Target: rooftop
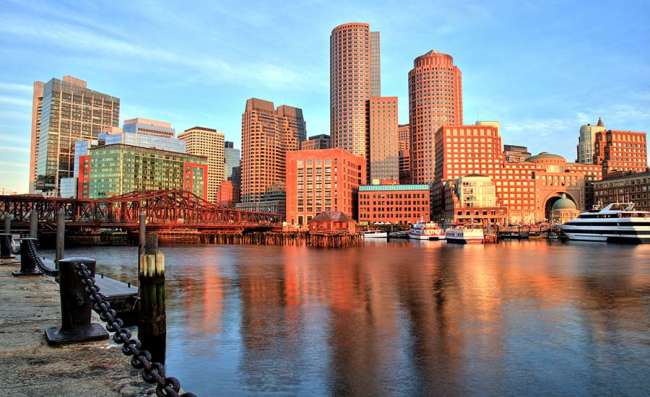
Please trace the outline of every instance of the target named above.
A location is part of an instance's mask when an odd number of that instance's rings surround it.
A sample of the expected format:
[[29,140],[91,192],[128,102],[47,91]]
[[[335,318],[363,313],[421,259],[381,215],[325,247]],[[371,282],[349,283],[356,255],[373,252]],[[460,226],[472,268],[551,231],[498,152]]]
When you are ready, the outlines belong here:
[[429,190],[429,185],[425,184],[410,184],[406,185],[365,185],[359,186],[359,191],[404,191]]

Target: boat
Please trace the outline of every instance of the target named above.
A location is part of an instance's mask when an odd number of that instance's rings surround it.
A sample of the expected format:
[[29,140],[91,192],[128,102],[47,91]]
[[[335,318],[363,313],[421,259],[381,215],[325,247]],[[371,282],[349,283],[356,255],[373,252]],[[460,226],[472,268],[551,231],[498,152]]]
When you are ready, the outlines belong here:
[[362,238],[365,239],[387,239],[388,237],[388,233],[384,231],[378,230],[370,230],[362,232]]
[[415,223],[409,231],[408,234],[409,239],[424,240],[445,240],[445,232],[437,223],[433,222],[425,222],[421,219],[419,222]]
[[404,230],[402,231],[398,231],[390,232],[389,235],[389,239],[407,239],[409,238],[408,231]]
[[566,240],[619,243],[650,243],[650,211],[634,210],[634,203],[612,203],[603,208],[581,213],[578,217],[560,226],[561,239]]
[[484,233],[482,228],[462,227],[453,227],[446,230],[446,239],[448,243],[467,244],[482,244],[484,241]]

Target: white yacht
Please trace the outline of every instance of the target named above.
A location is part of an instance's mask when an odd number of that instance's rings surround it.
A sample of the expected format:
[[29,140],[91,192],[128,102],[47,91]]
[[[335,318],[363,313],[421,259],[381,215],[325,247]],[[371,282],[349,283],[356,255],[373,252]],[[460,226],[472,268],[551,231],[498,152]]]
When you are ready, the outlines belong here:
[[634,210],[634,203],[612,203],[600,210],[581,213],[578,217],[560,226],[562,237],[571,240],[628,243],[650,243],[650,212]]
[[362,232],[362,238],[365,239],[387,239],[388,237],[388,233],[380,230],[370,230]]
[[445,232],[437,223],[433,222],[424,222],[424,220],[420,220],[420,221],[412,225],[411,229],[409,230],[408,235],[409,239],[424,240],[445,240]]
[[461,227],[459,228],[451,228],[447,229],[446,234],[446,239],[448,243],[469,244],[480,244],[484,242],[484,234],[483,229],[479,228],[465,227]]

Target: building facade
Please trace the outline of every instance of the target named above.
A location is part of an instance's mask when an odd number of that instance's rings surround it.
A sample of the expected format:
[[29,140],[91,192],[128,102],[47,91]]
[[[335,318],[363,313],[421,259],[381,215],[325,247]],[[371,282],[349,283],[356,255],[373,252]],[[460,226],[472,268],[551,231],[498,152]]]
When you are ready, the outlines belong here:
[[339,148],[328,149],[287,152],[286,201],[286,219],[288,223],[302,227],[307,225],[311,219],[321,212],[330,211],[339,211],[351,217],[357,217],[356,209],[358,189],[366,180],[366,168],[365,159]]
[[312,136],[305,140],[301,142],[301,150],[310,150],[327,149],[331,147],[331,143],[330,136],[326,134],[320,134],[318,135]]
[[507,162],[522,162],[529,158],[531,154],[526,146],[510,145],[504,145],[504,160]]
[[457,126],[442,126],[436,135],[436,181],[432,189],[432,216],[442,218],[447,217],[459,208],[449,208],[456,204],[450,194],[456,190],[456,182],[459,178],[474,175],[489,177],[495,186],[496,198],[495,208],[506,207],[508,223],[534,223],[550,219],[552,204],[564,194],[575,203],[578,208],[585,208],[587,201],[586,191],[589,183],[602,179],[601,166],[595,165],[568,163],[562,156],[546,153],[542,153],[528,158],[522,162],[506,162],[503,156],[501,138],[497,127],[493,125],[477,123],[477,125]]
[[133,119],[125,120],[122,128],[125,133],[131,133],[143,135],[156,136],[166,138],[173,138],[175,135],[175,131],[170,123],[163,121],[141,118],[135,118]]
[[[140,192],[171,189],[188,191],[206,200],[208,189],[208,161],[206,157],[119,144],[91,147],[89,156],[90,160],[88,176],[80,175],[79,184],[89,179],[89,198],[94,199],[111,197],[133,192]],[[85,166],[82,168],[86,174]]]
[[365,158],[367,150],[366,136],[367,132],[367,102],[371,96],[381,96],[379,75],[380,69],[379,38],[379,32],[370,32],[370,26],[366,23],[347,23],[338,26],[333,29],[330,36],[330,127],[332,147],[342,148],[354,154]]
[[418,222],[420,220],[430,220],[430,192],[429,185],[425,184],[419,185],[367,185],[359,187],[358,210],[359,213],[358,218],[359,222],[372,223],[411,224]]
[[54,78],[44,85],[40,109],[32,112],[37,118],[39,139],[37,144],[32,143],[33,155],[36,159],[36,177],[34,191],[40,192],[47,195],[57,195],[59,191],[59,182],[61,178],[73,176],[74,166],[74,145],[77,140],[89,140],[96,139],[100,131],[104,131],[114,127],[118,127],[120,102],[118,98],[89,89],[85,81],[69,76],[64,76],[62,80]]
[[37,178],[37,167],[40,131],[40,123],[42,108],[42,104],[44,87],[44,83],[39,81],[34,81],[33,86],[31,130],[29,177],[29,193],[35,193],[35,182]]
[[207,201],[214,202],[219,198],[219,187],[221,182],[225,180],[225,173],[224,169],[225,163],[225,157],[224,150],[225,146],[223,133],[215,129],[204,127],[196,126],[184,131],[178,138],[186,144],[186,153],[196,156],[201,156],[207,158],[208,171],[207,186]]
[[388,180],[399,181],[399,147],[398,116],[398,97],[371,97],[368,102],[368,123],[369,131],[367,139],[368,143],[368,153],[367,160],[368,168],[367,173],[370,181]]
[[246,107],[242,117],[242,147],[241,170],[241,198],[242,204],[266,201],[268,196],[277,196],[279,192],[284,192],[286,176],[286,155],[288,151],[298,150],[300,142],[306,137],[306,126],[301,109],[285,106],[281,106],[275,109],[273,102],[255,98],[246,101]]
[[172,136],[153,135],[149,134],[117,132],[103,132],[98,135],[97,141],[99,145],[121,144],[177,152],[182,153],[186,153],[186,142]]
[[409,184],[411,179],[410,170],[410,133],[409,124],[402,124],[398,126],[398,135],[399,157],[399,178],[400,184]]
[[223,206],[232,207],[239,202],[239,188],[234,184],[232,180],[225,180],[220,184],[219,191],[219,197],[217,203]]
[[435,180],[436,149],[435,145],[436,133],[442,124],[451,125],[463,125],[461,70],[453,64],[453,58],[449,55],[437,52],[432,50],[414,59],[414,66],[408,75],[409,99],[409,113],[411,157],[411,177],[412,183],[431,183]]
[[635,209],[647,211],[650,211],[650,172],[647,171],[642,173],[629,173],[608,177],[602,180],[593,183],[593,189],[594,203],[601,208],[612,203],[635,203]]
[[606,130],[604,123],[600,117],[595,125],[588,124],[580,126],[579,141],[577,147],[577,163],[588,164],[594,164],[594,160],[595,150],[594,152],[595,145],[596,133],[603,132]]
[[232,180],[233,176],[233,169],[240,166],[240,150],[235,148],[234,147],[234,143],[230,141],[225,141],[224,146],[225,176],[224,174],[226,180]]
[[609,130],[596,133],[594,148],[594,163],[602,166],[602,171],[603,175],[608,176],[620,172],[644,172],[648,169],[647,156],[647,151],[646,132],[641,132]]

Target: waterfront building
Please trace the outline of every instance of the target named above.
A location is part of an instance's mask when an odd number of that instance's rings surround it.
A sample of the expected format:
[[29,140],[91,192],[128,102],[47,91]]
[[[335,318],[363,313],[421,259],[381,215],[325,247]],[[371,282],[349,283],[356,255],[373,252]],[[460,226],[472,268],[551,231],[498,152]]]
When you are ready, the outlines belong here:
[[29,193],[35,193],[35,183],[37,176],[37,167],[40,131],[40,123],[43,97],[44,83],[36,80],[33,84],[32,106],[31,125],[30,159],[29,172]]
[[650,170],[642,173],[631,172],[612,175],[593,183],[593,199],[595,204],[602,208],[612,203],[634,203],[637,210],[650,211]]
[[318,214],[325,211],[339,211],[354,218],[357,216],[356,206],[358,189],[366,180],[366,168],[365,159],[340,148],[296,151],[287,153],[286,194],[286,221],[292,225],[306,226],[310,220]]
[[588,164],[594,164],[595,147],[596,133],[603,132],[606,130],[604,123],[600,117],[595,125],[588,124],[580,126],[579,141],[577,147],[577,163]]
[[[279,191],[283,195],[286,177],[286,155],[288,151],[298,150],[301,141],[305,139],[306,133],[306,126],[301,109],[284,105],[274,109],[273,102],[255,98],[247,99],[245,110],[242,116],[242,148],[241,171],[241,196],[242,206],[251,203],[250,207],[256,208],[256,202],[267,202],[271,197],[279,197]],[[284,209],[280,202],[276,203],[283,213]]]
[[436,134],[436,176],[432,191],[432,216],[442,218],[448,217],[464,207],[453,200],[452,193],[457,189],[457,179],[471,175],[489,176],[495,185],[496,199],[495,207],[506,207],[509,223],[532,223],[550,219],[552,204],[561,198],[562,192],[574,202],[578,208],[584,209],[588,202],[587,189],[588,183],[602,179],[601,166],[596,165],[569,163],[561,156],[547,153],[542,153],[528,158],[522,162],[505,162],[498,127],[492,123],[479,123],[475,125],[459,126],[442,126]]
[[175,134],[175,130],[170,123],[163,121],[141,118],[132,118],[134,119],[125,120],[123,124],[123,132],[143,135],[147,135],[168,138],[173,138]]
[[398,97],[370,97],[368,104],[368,126],[369,130],[368,139],[369,146],[368,149],[367,164],[368,168],[367,173],[370,181],[381,180],[388,180],[399,181],[399,164],[398,101]]
[[526,146],[510,145],[504,145],[504,160],[507,162],[522,162],[531,156],[531,154]]
[[411,179],[410,174],[410,133],[409,124],[399,124],[398,127],[398,136],[399,158],[399,180],[400,184],[409,184]]
[[325,211],[318,214],[309,220],[308,225],[309,231],[313,233],[356,233],[357,230],[355,221],[348,215],[339,211]]
[[[118,98],[89,89],[86,82],[71,76],[65,76],[61,79],[54,78],[43,85],[42,98],[34,100],[33,104],[38,109],[32,109],[32,116],[37,118],[31,122],[39,126],[31,131],[38,134],[38,142],[32,141],[32,156],[35,160],[36,173],[33,190],[47,195],[58,195],[60,178],[73,177],[74,167],[74,145],[77,140],[89,140],[96,139],[99,132],[118,126],[120,102]],[[34,96],[38,98],[37,85],[37,81]]]
[[177,138],[185,143],[187,153],[197,156],[202,156],[207,158],[208,169],[207,190],[207,201],[214,202],[219,198],[219,187],[221,183],[225,178],[224,165],[225,167],[225,157],[224,150],[225,146],[223,133],[215,129],[204,127],[196,126],[186,130]]
[[605,176],[614,174],[618,172],[642,172],[646,171],[648,167],[647,158],[647,152],[646,133],[629,131],[608,130],[595,133],[594,154],[594,163],[602,166],[602,172]]
[[283,186],[281,187],[277,186],[273,186],[263,193],[259,198],[254,201],[245,202],[241,201],[241,195],[240,198],[240,202],[236,203],[235,207],[246,211],[267,212],[278,214],[281,219],[285,219],[286,211],[286,193]]
[[481,225],[485,227],[499,225],[505,225],[507,222],[507,208],[501,205],[497,199],[496,186],[491,177],[478,175],[469,175],[458,178],[454,181],[448,181],[444,199],[445,219],[450,223],[460,225]]
[[331,143],[330,136],[326,134],[318,134],[320,135],[315,135],[308,138],[308,139],[301,142],[301,150],[308,150],[327,149],[331,147]]
[[432,50],[414,59],[414,68],[409,71],[408,77],[409,97],[409,113],[411,156],[411,177],[412,183],[431,183],[435,180],[436,149],[436,133],[441,125],[462,125],[463,121],[461,71],[453,62],[452,56]]
[[356,155],[366,158],[368,146],[367,139],[368,126],[367,113],[368,99],[381,96],[380,77],[380,69],[379,32],[370,32],[370,24],[353,22],[340,25],[332,30],[330,37],[330,121],[331,143],[332,147],[342,148]]
[[[79,178],[79,184],[89,182],[89,198],[94,199],[111,197],[133,192],[171,189],[189,191],[205,200],[207,199],[209,170],[207,157],[122,144],[113,144],[93,147],[89,151],[89,168],[86,172],[86,166],[79,167],[83,170]],[[86,156],[81,156],[82,165],[86,163]]]
[[217,203],[223,206],[231,207],[239,202],[239,188],[234,184],[232,180],[225,180],[221,182],[219,189],[219,195]]
[[430,192],[429,185],[425,184],[417,185],[397,185],[365,185],[359,187],[358,202],[359,222],[372,223],[411,224],[418,222],[420,220],[430,220]]
[[226,180],[232,180],[233,176],[233,168],[240,166],[240,150],[234,148],[234,143],[230,141],[225,141],[224,144],[225,176],[224,174]]

